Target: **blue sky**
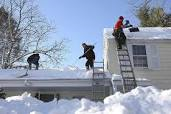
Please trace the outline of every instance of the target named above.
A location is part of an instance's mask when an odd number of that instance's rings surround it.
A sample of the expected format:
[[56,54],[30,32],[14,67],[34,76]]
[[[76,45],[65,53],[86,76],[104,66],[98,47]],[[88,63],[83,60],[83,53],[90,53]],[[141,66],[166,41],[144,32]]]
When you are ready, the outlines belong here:
[[80,59],[79,61],[78,57],[83,54],[83,49],[80,45],[84,42],[88,44],[95,44],[95,48],[94,50],[96,54],[96,61],[102,61],[103,59],[103,29],[107,27],[107,28],[112,27],[117,20],[120,15],[124,16],[127,19],[134,25],[138,25],[138,21],[133,14],[131,6],[128,4],[127,0],[38,0],[40,11],[43,15],[55,25],[57,29],[57,33],[50,36],[52,40],[56,39],[57,40],[61,38],[66,38],[70,40],[67,44],[67,49],[68,47],[69,51],[65,56],[65,59],[63,63],[62,67],[69,65],[75,66],[84,67],[85,61],[85,59]]

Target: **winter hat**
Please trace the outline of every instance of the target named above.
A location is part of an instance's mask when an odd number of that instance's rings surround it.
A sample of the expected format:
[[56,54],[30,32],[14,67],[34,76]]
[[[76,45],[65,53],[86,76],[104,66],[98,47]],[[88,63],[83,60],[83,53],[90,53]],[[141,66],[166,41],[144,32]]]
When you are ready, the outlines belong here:
[[123,20],[125,18],[123,16],[119,16],[119,19]]
[[82,43],[82,45],[86,45],[86,43]]

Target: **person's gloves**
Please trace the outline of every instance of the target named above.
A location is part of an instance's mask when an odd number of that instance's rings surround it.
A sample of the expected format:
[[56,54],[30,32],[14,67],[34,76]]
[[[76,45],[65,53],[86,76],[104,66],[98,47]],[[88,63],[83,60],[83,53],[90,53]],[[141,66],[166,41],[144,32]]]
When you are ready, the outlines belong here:
[[133,27],[133,25],[130,25],[130,27]]
[[81,59],[83,57],[81,56],[78,58]]

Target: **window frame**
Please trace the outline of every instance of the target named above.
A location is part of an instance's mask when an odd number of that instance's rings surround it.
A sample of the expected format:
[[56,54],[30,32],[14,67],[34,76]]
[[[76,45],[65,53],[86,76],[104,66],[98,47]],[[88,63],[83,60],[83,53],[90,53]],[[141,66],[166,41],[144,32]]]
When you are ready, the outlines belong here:
[[[60,94],[59,93],[55,93],[51,92],[53,93],[49,92],[51,93],[41,92],[37,92],[35,95],[36,98],[42,101],[47,102],[53,101],[54,98],[56,98],[57,100],[57,102],[60,98]],[[47,99],[46,100],[46,96],[48,98],[48,96],[54,96],[53,97],[53,98],[51,97],[53,99],[49,99],[51,98]]]
[[[133,45],[132,46],[132,54],[133,66],[136,68],[145,68],[143,69],[148,68],[149,64],[148,66],[148,60],[147,49],[146,45],[142,44],[135,44]],[[134,46],[143,46],[143,48],[141,47],[138,49],[142,50],[142,54],[141,52],[139,53],[140,52],[136,50],[135,49]],[[134,59],[138,58],[137,59],[137,60]],[[135,52],[133,51],[135,50]],[[139,62],[136,62],[137,61]]]

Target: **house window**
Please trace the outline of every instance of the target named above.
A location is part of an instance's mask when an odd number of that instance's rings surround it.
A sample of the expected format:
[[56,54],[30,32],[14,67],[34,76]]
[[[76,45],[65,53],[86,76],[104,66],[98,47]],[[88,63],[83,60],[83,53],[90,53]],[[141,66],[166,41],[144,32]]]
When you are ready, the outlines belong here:
[[45,101],[43,102],[48,102],[53,100],[55,98],[54,94],[40,94],[40,100]]
[[35,97],[45,102],[47,102],[52,101],[55,97],[58,101],[59,100],[59,96],[60,98],[59,94],[54,94],[56,93],[52,94],[54,93],[49,94],[51,93],[36,93]]
[[146,67],[148,67],[147,60],[146,48],[145,45],[134,45],[132,46],[133,54],[133,61],[134,67],[148,68]]

